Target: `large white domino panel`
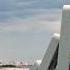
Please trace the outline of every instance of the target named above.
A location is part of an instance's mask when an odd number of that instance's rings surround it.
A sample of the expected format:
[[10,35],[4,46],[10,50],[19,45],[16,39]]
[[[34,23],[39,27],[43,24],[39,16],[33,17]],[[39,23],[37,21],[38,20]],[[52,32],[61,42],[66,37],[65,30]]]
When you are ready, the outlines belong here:
[[69,70],[69,66],[70,54],[70,5],[64,5],[62,14],[62,18],[61,27],[61,31],[60,36],[61,34],[59,45],[59,52],[58,63],[57,70]]
[[41,64],[40,65],[38,69],[39,70],[48,70],[48,68],[52,59],[53,56],[55,52],[59,42],[60,36],[59,34],[54,34],[54,36],[53,36],[51,41],[45,54]]

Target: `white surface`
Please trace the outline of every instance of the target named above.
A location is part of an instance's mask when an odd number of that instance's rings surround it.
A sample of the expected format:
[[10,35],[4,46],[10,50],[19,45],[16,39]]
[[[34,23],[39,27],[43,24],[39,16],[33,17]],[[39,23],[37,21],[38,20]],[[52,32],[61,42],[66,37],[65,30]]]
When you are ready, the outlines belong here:
[[68,10],[66,9],[70,10],[70,5],[64,5],[63,9],[65,9]]
[[41,65],[39,66],[39,70],[47,70],[51,61],[54,54],[56,50],[57,46],[59,42],[60,36],[58,34],[54,34],[56,35],[53,35],[52,39],[46,52],[42,61]]
[[61,30],[60,36],[61,35],[60,39],[59,48],[59,52],[58,63],[57,70],[69,70],[69,63],[70,49],[70,5],[65,5],[63,9],[62,16]]

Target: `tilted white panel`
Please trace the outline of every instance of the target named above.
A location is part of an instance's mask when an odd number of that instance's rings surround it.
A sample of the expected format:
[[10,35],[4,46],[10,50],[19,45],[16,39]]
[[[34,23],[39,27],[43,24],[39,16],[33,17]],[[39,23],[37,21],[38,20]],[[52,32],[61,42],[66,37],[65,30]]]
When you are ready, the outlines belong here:
[[60,36],[59,34],[54,34],[54,36],[53,36],[51,41],[45,54],[41,64],[40,65],[38,69],[39,70],[47,70],[50,64],[52,59],[57,47],[59,42]]

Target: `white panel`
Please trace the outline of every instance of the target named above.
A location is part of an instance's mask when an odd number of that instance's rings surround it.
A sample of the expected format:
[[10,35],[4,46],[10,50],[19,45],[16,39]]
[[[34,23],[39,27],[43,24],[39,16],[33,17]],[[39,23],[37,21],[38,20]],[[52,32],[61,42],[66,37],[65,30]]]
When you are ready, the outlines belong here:
[[63,9],[62,16],[61,30],[60,36],[61,35],[60,39],[59,48],[59,52],[58,65],[57,69],[60,70],[69,70],[69,62],[70,48],[70,5],[65,5]]
[[52,38],[52,39],[45,54],[43,59],[41,65],[40,65],[38,70],[47,70],[49,66],[53,56],[55,52],[59,42],[60,37],[59,34],[55,34]]

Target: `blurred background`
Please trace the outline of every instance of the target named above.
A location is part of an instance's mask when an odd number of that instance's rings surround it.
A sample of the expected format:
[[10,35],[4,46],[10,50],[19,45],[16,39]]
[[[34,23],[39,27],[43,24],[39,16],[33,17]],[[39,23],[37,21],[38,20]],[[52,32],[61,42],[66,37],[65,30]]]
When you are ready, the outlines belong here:
[[60,33],[61,22],[62,8],[64,4],[70,4],[70,0],[64,0],[66,1],[58,0],[0,0],[0,61],[5,63],[15,61],[22,61],[27,62],[31,64],[33,64],[36,60],[41,59],[42,59],[47,48],[50,42],[51,38],[54,33]]

